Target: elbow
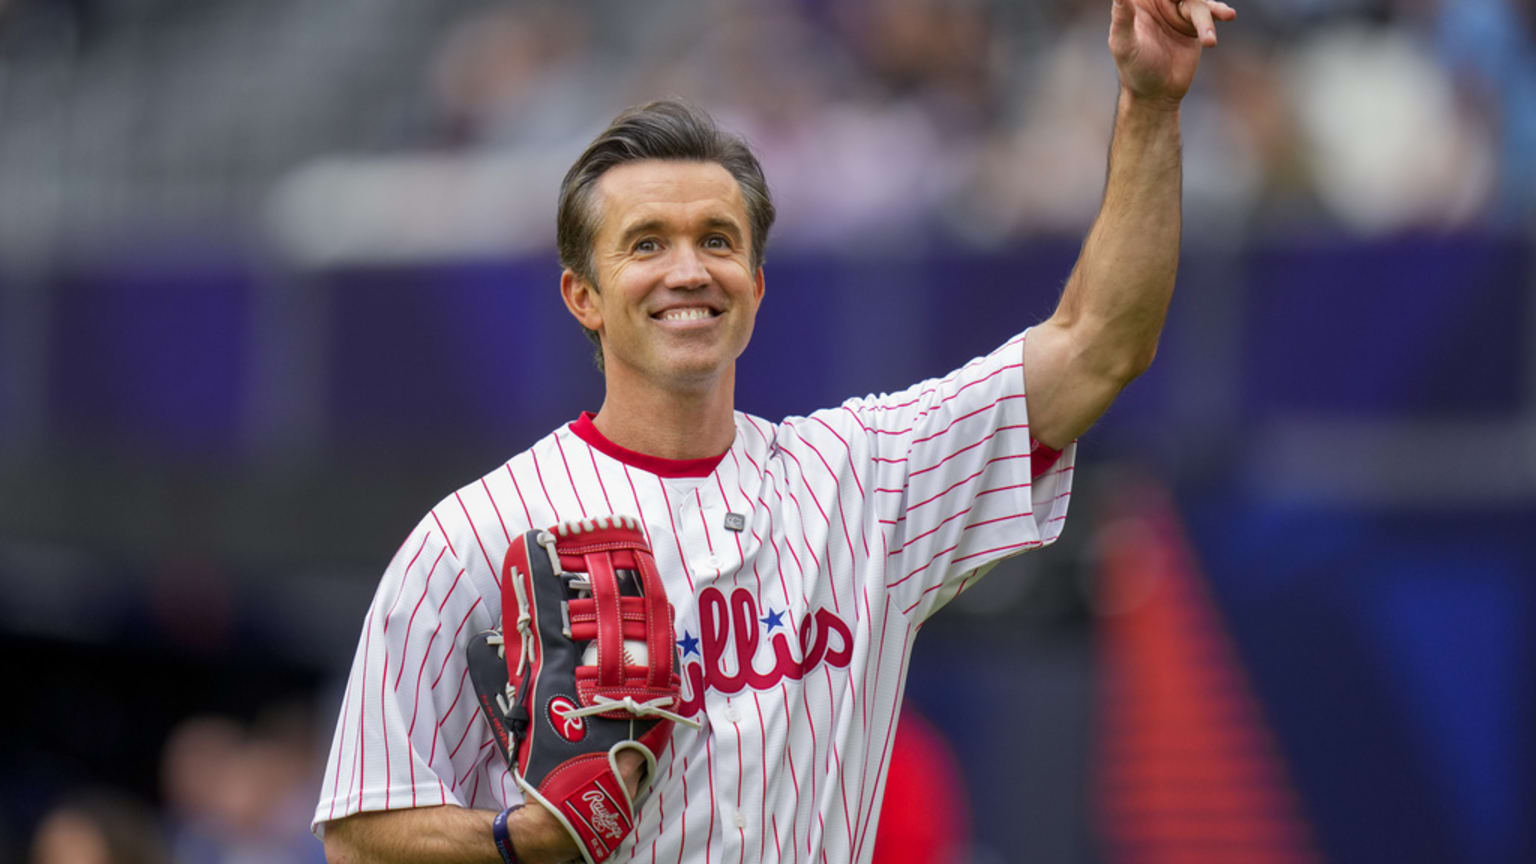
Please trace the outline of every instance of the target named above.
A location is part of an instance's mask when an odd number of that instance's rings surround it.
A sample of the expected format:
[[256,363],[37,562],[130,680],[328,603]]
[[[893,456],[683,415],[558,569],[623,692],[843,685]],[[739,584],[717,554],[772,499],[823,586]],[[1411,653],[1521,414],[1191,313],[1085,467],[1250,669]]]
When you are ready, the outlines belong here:
[[1141,350],[1130,354],[1120,372],[1124,383],[1128,383],[1146,372],[1151,366],[1157,352],[1157,343],[1153,343]]
[[1152,364],[1157,352],[1156,340],[1140,345],[1122,345],[1098,358],[1098,362],[1093,364],[1102,378],[1115,382],[1119,387],[1123,387],[1146,372]]

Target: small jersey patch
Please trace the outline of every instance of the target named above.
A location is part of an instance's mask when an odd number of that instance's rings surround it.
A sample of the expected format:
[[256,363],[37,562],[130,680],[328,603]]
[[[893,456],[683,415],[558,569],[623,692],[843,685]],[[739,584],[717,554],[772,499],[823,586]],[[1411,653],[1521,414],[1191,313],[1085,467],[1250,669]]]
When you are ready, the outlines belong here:
[[746,519],[743,514],[732,512],[727,512],[724,518],[723,524],[725,529],[735,532],[742,532],[746,526]]

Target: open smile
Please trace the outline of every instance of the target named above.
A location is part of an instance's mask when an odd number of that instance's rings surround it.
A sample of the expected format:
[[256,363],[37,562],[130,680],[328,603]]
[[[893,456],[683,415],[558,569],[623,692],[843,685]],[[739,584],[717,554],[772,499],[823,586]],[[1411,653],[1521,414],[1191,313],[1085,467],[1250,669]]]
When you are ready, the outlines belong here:
[[656,313],[651,316],[654,320],[670,322],[684,322],[705,320],[717,317],[721,314],[719,311],[703,306],[672,307]]

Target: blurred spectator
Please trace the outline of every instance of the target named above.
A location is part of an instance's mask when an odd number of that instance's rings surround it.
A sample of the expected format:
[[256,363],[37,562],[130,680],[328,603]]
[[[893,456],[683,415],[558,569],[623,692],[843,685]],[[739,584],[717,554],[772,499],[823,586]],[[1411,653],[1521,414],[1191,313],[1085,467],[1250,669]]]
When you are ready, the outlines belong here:
[[1458,102],[1451,81],[1426,48],[1401,28],[1362,24],[1339,24],[1312,32],[1291,54],[1287,76],[1305,147],[1305,156],[1318,197],[1337,220],[1355,232],[1371,235],[1422,226],[1451,227],[1482,215],[1494,185],[1492,141],[1486,122],[1468,106]]
[[1442,62],[1457,76],[1463,89],[1458,95],[1472,108],[1490,111],[1499,137],[1499,175],[1494,210],[1501,221],[1536,224],[1536,129],[1536,3],[1505,0],[1458,0],[1454,3],[1439,1],[1425,23],[1433,28],[1435,45]]
[[34,835],[29,861],[33,864],[170,864],[152,812],[141,803],[109,791],[94,791],[82,794],[56,807],[43,818]]
[[592,21],[582,5],[545,3],[478,9],[450,27],[438,47],[432,65],[432,82],[450,143],[535,148],[564,144],[585,137],[594,123],[594,100],[601,100],[608,69],[592,42]]
[[223,717],[200,716],[187,719],[169,734],[162,756],[162,782],[175,864],[274,864],[324,860],[320,845],[307,830],[316,778],[307,715],[295,708],[278,708],[249,728]]

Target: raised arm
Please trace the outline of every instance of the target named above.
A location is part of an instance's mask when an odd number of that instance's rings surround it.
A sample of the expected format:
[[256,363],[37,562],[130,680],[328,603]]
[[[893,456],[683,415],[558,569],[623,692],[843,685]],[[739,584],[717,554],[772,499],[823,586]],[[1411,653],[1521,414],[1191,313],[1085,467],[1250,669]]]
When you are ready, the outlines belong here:
[[1031,332],[1025,346],[1025,370],[1032,436],[1057,450],[1074,440],[1102,415],[1126,384],[1147,369],[1154,356],[1175,281],[1181,236],[1181,149],[1178,108],[1193,79],[1203,47],[1216,44],[1215,20],[1231,21],[1237,14],[1230,6],[1215,0],[1113,0],[1109,44],[1119,72],[1120,90],[1103,202],[1054,314]]

